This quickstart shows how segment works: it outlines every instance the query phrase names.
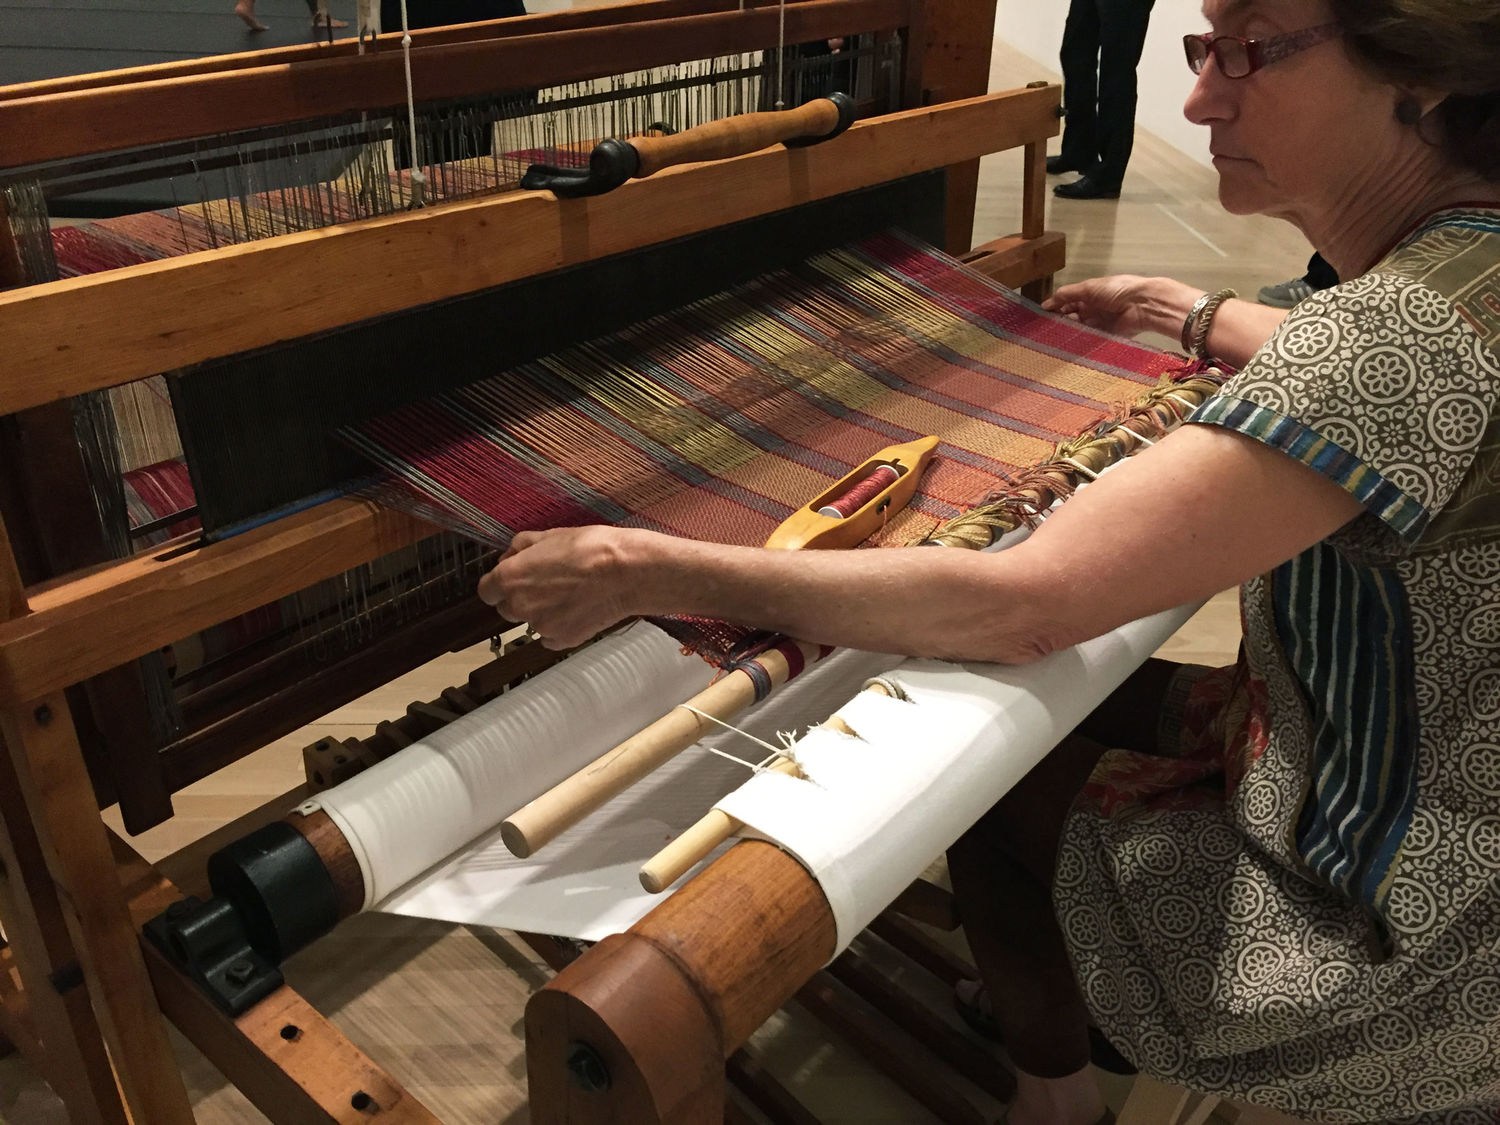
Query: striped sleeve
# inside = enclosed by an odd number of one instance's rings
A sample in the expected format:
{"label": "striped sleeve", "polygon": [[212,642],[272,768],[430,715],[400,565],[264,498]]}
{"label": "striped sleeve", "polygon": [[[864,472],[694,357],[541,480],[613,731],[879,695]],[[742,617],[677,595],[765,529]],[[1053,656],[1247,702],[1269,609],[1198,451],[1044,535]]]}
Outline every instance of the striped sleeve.
{"label": "striped sleeve", "polygon": [[1410,549],[1452,497],[1469,470],[1493,415],[1500,374],[1493,355],[1451,299],[1424,283],[1403,275],[1378,271],[1310,297],[1296,307],[1244,369],[1192,415],[1189,421],[1225,427],[1277,449],[1325,476],[1358,499],[1368,512]]}
{"label": "striped sleeve", "polygon": [[1360,460],[1357,456],[1314,430],[1261,405],[1229,394],[1220,394],[1201,404],[1188,421],[1216,425],[1242,434],[1281,451],[1332,480],[1356,498],[1372,514],[1405,541],[1414,542],[1426,527],[1430,515],[1418,501]]}

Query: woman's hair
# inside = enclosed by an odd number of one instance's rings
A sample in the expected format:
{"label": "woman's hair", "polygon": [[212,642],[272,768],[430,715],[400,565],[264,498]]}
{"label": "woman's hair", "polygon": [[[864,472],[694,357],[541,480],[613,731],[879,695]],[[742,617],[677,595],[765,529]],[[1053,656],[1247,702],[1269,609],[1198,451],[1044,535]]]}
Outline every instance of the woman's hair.
{"label": "woman's hair", "polygon": [[1500,4],[1494,0],[1329,0],[1334,17],[1345,30],[1345,41],[1353,52],[1385,80],[1404,88],[1437,88],[1450,94],[1432,113],[1441,127],[1441,147],[1452,162],[1492,181],[1500,181]]}

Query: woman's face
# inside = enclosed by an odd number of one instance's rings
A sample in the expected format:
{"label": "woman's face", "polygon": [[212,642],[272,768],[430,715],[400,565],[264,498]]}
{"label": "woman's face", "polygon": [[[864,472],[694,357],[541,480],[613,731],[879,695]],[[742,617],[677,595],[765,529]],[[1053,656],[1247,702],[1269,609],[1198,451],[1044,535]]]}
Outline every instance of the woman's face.
{"label": "woman's face", "polygon": [[[1267,213],[1298,221],[1334,208],[1347,207],[1378,183],[1382,165],[1401,158],[1401,128],[1393,116],[1397,92],[1354,64],[1337,36],[1311,46],[1238,79],[1227,78],[1210,56],[1184,108],[1189,121],[1209,127],[1221,202],[1232,214]],[[1203,8],[1214,34],[1262,40],[1332,22],[1332,13],[1322,0],[1207,0]]]}

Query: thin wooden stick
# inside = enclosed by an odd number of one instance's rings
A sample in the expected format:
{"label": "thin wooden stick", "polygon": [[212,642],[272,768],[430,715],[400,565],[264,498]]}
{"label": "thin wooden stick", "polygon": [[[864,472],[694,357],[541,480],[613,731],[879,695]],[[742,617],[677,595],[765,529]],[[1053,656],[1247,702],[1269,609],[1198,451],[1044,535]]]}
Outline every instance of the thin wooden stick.
{"label": "thin wooden stick", "polygon": [[[661,893],[707,857],[719,846],[742,831],[745,826],[743,822],[715,808],[686,830],[649,860],[641,869],[640,882],[649,893]],[[836,715],[820,724],[822,728],[857,737],[856,733]],[[783,758],[770,767],[769,771],[801,777],[800,770],[792,760]],[[865,690],[888,696],[892,693],[886,683],[876,682],[867,686]]]}

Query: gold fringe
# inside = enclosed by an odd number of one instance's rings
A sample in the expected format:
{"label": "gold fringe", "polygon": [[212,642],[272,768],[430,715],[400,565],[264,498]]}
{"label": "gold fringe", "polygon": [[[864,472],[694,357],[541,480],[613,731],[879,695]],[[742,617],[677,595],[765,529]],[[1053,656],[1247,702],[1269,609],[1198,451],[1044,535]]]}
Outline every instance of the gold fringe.
{"label": "gold fringe", "polygon": [[1082,483],[1095,478],[1102,470],[1156,441],[1177,427],[1191,411],[1218,391],[1227,375],[1212,367],[1183,379],[1165,375],[1159,384],[1115,418],[1103,422],[1093,430],[1057,445],[1052,458],[1029,469],[1006,490],[986,497],[969,510],[939,526],[923,543],[983,550],[1000,537],[1023,526],[1035,526],[1056,501],[1067,498]]}

